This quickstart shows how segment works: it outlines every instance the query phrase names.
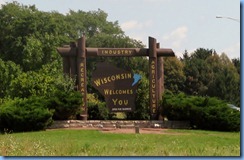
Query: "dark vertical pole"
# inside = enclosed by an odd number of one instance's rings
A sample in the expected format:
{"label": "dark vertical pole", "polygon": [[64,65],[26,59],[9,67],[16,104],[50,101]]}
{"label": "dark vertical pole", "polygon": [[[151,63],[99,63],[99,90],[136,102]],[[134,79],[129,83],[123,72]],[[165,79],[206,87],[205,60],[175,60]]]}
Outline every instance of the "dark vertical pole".
{"label": "dark vertical pole", "polygon": [[[70,60],[69,59],[70,63],[70,75],[72,78],[76,78],[75,77],[77,74],[77,57],[75,56],[69,56]],[[77,46],[75,42],[71,42],[70,44],[71,52],[76,53],[78,52],[75,50],[77,50]]]}
{"label": "dark vertical pole", "polygon": [[[163,61],[164,61],[163,57],[158,57],[157,60],[157,70],[158,86],[158,103],[163,99],[162,98],[162,96],[164,92],[164,68]],[[158,107],[159,119],[163,119],[162,118],[160,115],[160,114],[162,111],[162,106],[159,104],[158,104],[159,108]],[[158,42],[157,44],[157,48],[160,48],[160,44]]]}
{"label": "dark vertical pole", "polygon": [[157,60],[156,43],[156,39],[149,37],[149,85],[150,85],[149,89],[150,89],[149,93],[150,103],[149,101],[151,116],[151,120],[156,120],[157,118],[157,114],[158,96],[158,89],[157,84],[158,86],[157,79]]}
{"label": "dark vertical pole", "polygon": [[[164,74],[163,61],[163,57],[157,57],[157,70],[158,86],[158,100],[161,100],[162,99],[162,95],[164,91],[164,80],[163,82],[164,78]],[[160,45],[161,44],[157,43],[157,48],[160,48]]]}
{"label": "dark vertical pole", "polygon": [[70,76],[70,56],[63,56],[61,55],[63,59],[63,73],[68,76]]}
{"label": "dark vertical pole", "polygon": [[79,39],[78,40],[78,46],[77,63],[77,73],[78,89],[81,93],[83,97],[83,103],[81,107],[82,111],[81,115],[82,120],[87,120],[87,92],[86,75],[86,59],[85,42],[85,36],[84,36]]}

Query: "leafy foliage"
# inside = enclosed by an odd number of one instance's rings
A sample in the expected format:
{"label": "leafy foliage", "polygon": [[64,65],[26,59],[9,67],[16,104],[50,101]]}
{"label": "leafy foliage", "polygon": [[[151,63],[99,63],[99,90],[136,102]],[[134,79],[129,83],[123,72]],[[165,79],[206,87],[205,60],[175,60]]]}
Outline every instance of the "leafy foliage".
{"label": "leafy foliage", "polygon": [[50,98],[49,101],[49,108],[54,110],[53,119],[55,120],[59,120],[76,119],[77,114],[81,113],[81,106],[83,102],[82,101],[82,97],[80,93],[76,91],[69,92],[67,93],[61,90],[55,94],[55,96]]}
{"label": "leafy foliage", "polygon": [[221,99],[240,106],[240,74],[238,74],[238,69],[234,66],[239,64],[237,61],[234,65],[231,61],[224,53],[219,56],[215,51],[201,48],[196,50],[190,57],[186,51],[182,60],[184,67],[184,72],[186,79],[184,86],[183,92],[190,95],[197,95],[204,96],[217,97]]}
{"label": "leafy foliage", "polygon": [[226,131],[240,131],[240,112],[232,109],[228,107],[226,103],[216,98],[207,97],[187,96],[183,93],[175,95],[169,92],[166,92],[163,99],[162,103],[163,109],[162,115],[166,117],[170,120],[185,121],[190,121],[192,126],[193,127],[199,129],[213,130]]}
{"label": "leafy foliage", "polygon": [[138,86],[136,99],[135,104],[135,110],[134,112],[130,112],[126,113],[127,119],[130,120],[149,120],[150,118],[149,98],[149,82],[148,80],[143,73],[138,72],[142,75],[142,79],[138,82]]}
{"label": "leafy foliage", "polygon": [[53,115],[52,111],[47,108],[48,104],[48,102],[44,99],[46,98],[38,97],[30,97],[27,99],[21,99],[17,98],[6,102],[0,106],[0,131],[11,131],[15,132],[26,131],[32,131],[43,130],[52,123],[52,115]]}
{"label": "leafy foliage", "polygon": [[113,113],[109,113],[109,111],[107,107],[106,106],[105,102],[102,102],[96,98],[94,94],[88,94],[88,119],[91,120],[106,120],[111,119],[114,115]]}
{"label": "leafy foliage", "polygon": [[181,63],[179,59],[175,57],[165,57],[163,62],[164,64],[164,80],[165,89],[169,90],[175,93],[177,93],[183,90],[184,88],[184,83],[186,79],[185,77],[184,70],[183,72],[184,67],[183,63]]}
{"label": "leafy foliage", "polygon": [[15,79],[15,78],[19,76],[18,75],[22,73],[21,68],[20,70],[20,66],[19,66],[14,63],[10,61],[3,61],[1,58],[0,60],[0,98],[6,98],[8,94],[7,94],[11,81]]}

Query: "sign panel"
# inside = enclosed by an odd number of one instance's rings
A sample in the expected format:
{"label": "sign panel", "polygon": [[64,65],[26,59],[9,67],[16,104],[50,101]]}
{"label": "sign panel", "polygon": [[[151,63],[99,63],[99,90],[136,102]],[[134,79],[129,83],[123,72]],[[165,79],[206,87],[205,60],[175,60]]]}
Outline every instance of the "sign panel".
{"label": "sign panel", "polygon": [[83,100],[82,111],[85,112],[86,104],[83,102],[86,102],[86,67],[85,62],[81,62],[80,65],[80,80],[79,78],[80,85],[79,83],[80,87],[80,91],[82,95]]}
{"label": "sign panel", "polygon": [[158,90],[157,83],[157,69],[156,71],[157,62],[155,58],[150,58],[149,62],[150,68],[150,77],[149,81],[150,85],[150,100],[151,112],[154,116],[157,112],[157,107],[158,93],[156,92],[158,92],[157,88]]}
{"label": "sign panel", "polygon": [[141,78],[141,76],[137,74],[133,74],[132,72],[123,70],[124,69],[117,68],[107,63],[97,63],[97,68],[94,72],[92,76],[92,86],[98,90],[105,98],[106,103],[109,108],[110,112],[128,112],[133,111],[135,107],[135,103],[136,91],[138,82]]}
{"label": "sign panel", "polygon": [[100,49],[99,47],[98,52],[98,56],[131,56],[136,53],[136,50],[134,49],[125,49],[127,48],[122,49],[118,49],[114,48],[116,49],[107,48],[106,50],[106,48]]}

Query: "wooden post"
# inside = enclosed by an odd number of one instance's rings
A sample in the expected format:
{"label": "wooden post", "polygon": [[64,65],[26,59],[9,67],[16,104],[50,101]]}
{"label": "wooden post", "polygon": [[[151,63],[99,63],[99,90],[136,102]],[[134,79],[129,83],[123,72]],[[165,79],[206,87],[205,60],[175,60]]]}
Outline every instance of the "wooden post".
{"label": "wooden post", "polygon": [[[164,70],[163,61],[163,57],[158,57],[157,60],[157,70],[158,86],[158,99],[161,100],[162,100],[162,96],[164,92]],[[160,44],[158,42],[157,44],[157,48],[160,48]]]}
{"label": "wooden post", "polygon": [[63,60],[63,73],[68,76],[70,76],[70,57],[66,56],[62,56]]}
{"label": "wooden post", "polygon": [[83,102],[82,107],[81,105],[82,112],[80,116],[81,116],[82,120],[87,120],[87,88],[86,71],[86,53],[85,42],[85,38],[84,36],[79,39],[78,40],[78,45],[77,62],[77,73],[78,89],[81,93],[82,94]]}
{"label": "wooden post", "polygon": [[[162,101],[162,96],[164,92],[164,67],[163,63],[164,61],[163,57],[158,57],[157,60],[157,70],[158,86],[158,108],[159,106],[158,111],[159,115],[158,115],[159,117],[158,118],[159,120],[163,120],[162,115],[161,117],[162,107],[160,104],[161,99]],[[158,42],[157,44],[157,48],[160,48],[160,44]]]}
{"label": "wooden post", "polygon": [[[71,55],[69,56],[70,72],[70,77],[75,78],[76,75],[77,77],[77,63],[76,65],[77,61],[77,56],[75,55]],[[71,52],[76,53],[77,51],[77,46],[75,42],[71,42],[70,45],[71,51],[69,52],[73,53]]]}
{"label": "wooden post", "polygon": [[158,98],[158,90],[157,67],[157,60],[156,43],[156,39],[149,37],[149,86],[150,84],[149,89],[150,89],[149,94],[150,101],[149,104],[150,106],[151,120],[156,120],[157,118],[158,112],[157,114]]}

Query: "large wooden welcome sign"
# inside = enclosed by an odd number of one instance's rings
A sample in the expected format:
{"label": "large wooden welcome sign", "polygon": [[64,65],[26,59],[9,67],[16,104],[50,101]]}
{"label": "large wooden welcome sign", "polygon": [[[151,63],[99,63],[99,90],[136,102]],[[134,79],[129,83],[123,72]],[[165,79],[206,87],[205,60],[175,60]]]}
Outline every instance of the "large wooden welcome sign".
{"label": "large wooden welcome sign", "polygon": [[[86,48],[85,38],[84,36],[79,39],[77,44],[72,42],[69,46],[65,46],[57,49],[60,54],[63,58],[63,69],[64,73],[70,75],[68,76],[75,77],[77,74],[77,83],[78,89],[83,96],[82,114],[81,115],[85,121],[87,118],[87,91],[86,64],[86,58],[94,56],[115,57],[124,56],[128,57],[141,56],[149,56],[149,83],[150,85],[149,100],[151,119],[155,121],[158,117],[159,104],[158,104],[164,90],[163,61],[163,57],[175,56],[174,52],[170,49],[160,49],[159,45],[153,37],[149,37],[149,49],[143,48]],[[107,104],[111,111],[116,112],[133,111],[134,105],[133,100],[135,95],[136,85],[133,86],[135,78],[133,73],[116,68],[107,64],[98,64],[99,70],[93,73],[92,85],[104,96]],[[109,87],[113,84],[113,88]]]}
{"label": "large wooden welcome sign", "polygon": [[134,110],[135,108],[135,103],[136,91],[138,82],[141,78],[142,77],[138,74],[133,73],[113,66],[113,65],[104,62],[102,63],[98,63],[96,67],[97,69],[93,73],[91,81],[92,81],[92,86],[98,90],[105,98],[106,103],[107,107],[109,107],[110,112],[130,112]]}

